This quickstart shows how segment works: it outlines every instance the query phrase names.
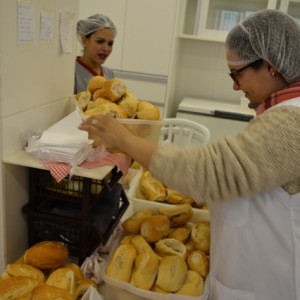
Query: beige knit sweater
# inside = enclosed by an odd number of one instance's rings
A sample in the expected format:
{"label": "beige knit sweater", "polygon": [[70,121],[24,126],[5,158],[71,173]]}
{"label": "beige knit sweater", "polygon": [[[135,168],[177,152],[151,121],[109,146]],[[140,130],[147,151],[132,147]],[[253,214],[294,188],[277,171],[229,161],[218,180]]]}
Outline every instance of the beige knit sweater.
{"label": "beige knit sweater", "polygon": [[300,192],[300,107],[283,106],[270,109],[251,121],[245,130],[236,136],[224,138],[201,149],[194,146],[178,147],[174,145],[163,145],[158,148],[153,157],[149,168],[152,174],[168,186],[184,193],[191,195],[196,202],[200,204],[208,200],[217,201],[227,200],[241,196],[249,196],[281,185],[288,193],[293,194]]}

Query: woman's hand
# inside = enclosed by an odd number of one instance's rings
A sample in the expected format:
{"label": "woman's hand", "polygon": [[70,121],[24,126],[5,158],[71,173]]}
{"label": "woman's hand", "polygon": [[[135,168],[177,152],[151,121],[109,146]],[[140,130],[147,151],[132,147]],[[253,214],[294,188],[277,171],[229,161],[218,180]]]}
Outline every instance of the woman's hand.
{"label": "woman's hand", "polygon": [[152,156],[155,151],[157,146],[149,142],[144,139],[133,134],[122,124],[118,120],[111,116],[107,115],[99,115],[97,116],[93,116],[84,121],[79,127],[79,129],[83,130],[96,135],[102,140],[104,144],[110,145],[111,148],[120,150],[126,153],[132,158],[148,169]]}
{"label": "woman's hand", "polygon": [[124,126],[113,117],[108,115],[99,115],[97,116],[93,116],[84,121],[79,127],[79,129],[83,130],[96,135],[102,140],[104,144],[110,145],[111,147],[116,149],[123,150],[122,147],[124,145],[124,141],[129,139],[133,135]]}

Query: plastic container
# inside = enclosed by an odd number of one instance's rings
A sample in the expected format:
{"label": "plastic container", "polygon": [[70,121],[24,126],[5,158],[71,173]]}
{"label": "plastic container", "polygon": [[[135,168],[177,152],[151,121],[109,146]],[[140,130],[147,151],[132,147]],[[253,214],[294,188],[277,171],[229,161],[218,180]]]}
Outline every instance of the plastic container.
{"label": "plastic container", "polygon": [[130,119],[118,119],[118,121],[126,126],[128,130],[132,132],[132,133],[149,141],[153,143],[158,144],[162,126],[163,126],[163,121],[161,120],[150,120]]}
{"label": "plastic container", "polygon": [[[118,300],[143,300],[147,299],[156,300],[204,300],[208,299],[208,284],[205,284],[204,289],[203,295],[195,297],[193,296],[187,296],[172,294],[173,293],[166,294],[162,294],[137,288],[129,283],[124,282],[114,279],[110,277],[105,274],[105,269],[104,267],[102,277],[105,283],[104,295],[104,299],[111,300],[109,299]],[[144,209],[151,209],[155,213],[159,212],[158,211],[159,206],[155,203],[147,201],[130,201],[130,205],[126,213],[122,219],[124,220],[138,211]],[[195,208],[192,220],[192,222],[203,221],[209,221],[209,217],[208,213],[202,210],[196,209]],[[115,242],[113,247],[107,260],[107,265],[110,260],[123,235],[121,235]],[[165,206],[164,204],[161,205]]]}

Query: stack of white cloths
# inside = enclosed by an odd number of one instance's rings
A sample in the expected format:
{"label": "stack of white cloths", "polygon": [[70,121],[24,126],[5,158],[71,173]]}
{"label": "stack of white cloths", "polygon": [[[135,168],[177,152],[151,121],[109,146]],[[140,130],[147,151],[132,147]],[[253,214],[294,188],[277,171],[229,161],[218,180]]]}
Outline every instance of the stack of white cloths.
{"label": "stack of white cloths", "polygon": [[28,144],[25,150],[30,153],[36,158],[44,161],[56,163],[67,163],[73,166],[79,165],[88,158],[92,150],[92,140],[89,140],[87,132],[78,129],[78,126],[81,124],[82,120],[77,110],[68,115],[64,118],[43,132],[40,137],[30,137],[28,140]]}

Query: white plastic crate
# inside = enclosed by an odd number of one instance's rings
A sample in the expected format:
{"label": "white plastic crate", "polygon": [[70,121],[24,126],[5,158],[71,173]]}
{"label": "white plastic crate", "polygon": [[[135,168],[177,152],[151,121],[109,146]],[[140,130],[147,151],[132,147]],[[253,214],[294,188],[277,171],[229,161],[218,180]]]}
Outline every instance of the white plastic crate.
{"label": "white plastic crate", "polygon": [[[208,284],[205,283],[203,295],[195,297],[193,296],[176,295],[171,293],[167,294],[162,294],[137,288],[129,283],[124,282],[114,279],[110,277],[105,274],[105,269],[104,267],[102,276],[105,283],[104,296],[104,300],[144,300],[148,299],[155,300],[204,300],[208,299]],[[130,205],[122,219],[124,220],[131,216],[136,212],[145,209],[151,209],[154,213],[158,213],[158,208],[162,206],[170,206],[169,204],[165,204],[142,200],[138,201],[130,201]],[[190,222],[205,221],[209,221],[209,214],[207,210],[193,209],[193,216]],[[115,242],[115,243],[106,262],[108,264],[123,235],[121,235]]]}

